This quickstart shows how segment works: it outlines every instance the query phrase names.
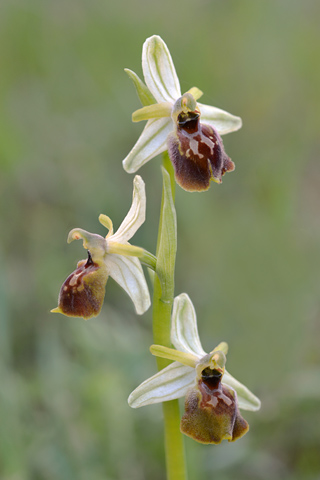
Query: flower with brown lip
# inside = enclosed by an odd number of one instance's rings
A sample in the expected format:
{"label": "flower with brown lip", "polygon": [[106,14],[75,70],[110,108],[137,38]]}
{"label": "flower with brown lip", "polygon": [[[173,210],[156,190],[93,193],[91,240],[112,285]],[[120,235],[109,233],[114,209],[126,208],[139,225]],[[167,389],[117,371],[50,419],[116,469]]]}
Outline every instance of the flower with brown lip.
{"label": "flower with brown lip", "polygon": [[75,271],[66,279],[61,288],[58,301],[58,307],[50,311],[64,314],[68,316],[82,317],[86,319],[99,314],[103,303],[105,292],[105,286],[109,275],[126,291],[132,300],[139,315],[143,313],[150,307],[150,299],[149,292],[140,261],[152,268],[155,268],[155,257],[140,247],[132,246],[128,241],[135,233],[145,220],[146,200],[144,182],[140,176],[134,176],[134,187],[132,204],[130,210],[117,231],[114,234],[112,220],[105,215],[99,215],[99,222],[110,230],[106,237],[91,233],[79,228],[73,229],[68,235],[68,243],[76,239],[82,239],[84,248],[88,249],[88,259],[79,262]]}
{"label": "flower with brown lip", "polygon": [[185,412],[181,421],[181,431],[202,443],[220,443],[224,438],[233,441],[245,434],[248,429],[248,424],[239,413],[239,409],[257,411],[260,407],[260,400],[247,388],[226,371],[225,367],[228,345],[223,341],[207,355],[204,351],[199,338],[195,311],[192,303],[187,294],[180,294],[174,301],[172,316],[171,341],[175,349],[153,344],[150,349],[153,355],[173,360],[171,364],[145,381],[130,394],[128,402],[131,407],[136,408],[147,405],[176,399],[185,396]]}
{"label": "flower with brown lip", "polygon": [[209,188],[211,179],[217,183],[221,183],[221,179],[224,174],[233,170],[234,165],[225,152],[220,135],[235,131],[241,128],[242,122],[240,118],[218,108],[202,104],[196,101],[202,96],[202,92],[196,87],[191,88],[188,92],[181,96],[180,85],[170,53],[166,45],[159,36],[155,35],[146,40],[143,46],[142,57],[142,63],[145,85],[133,71],[126,69],[135,86],[143,107],[132,114],[132,118],[134,122],[148,120],[140,137],[123,162],[124,169],[129,173],[135,172],[150,159],[167,150],[174,167],[176,180],[181,187],[189,191],[203,191]]}

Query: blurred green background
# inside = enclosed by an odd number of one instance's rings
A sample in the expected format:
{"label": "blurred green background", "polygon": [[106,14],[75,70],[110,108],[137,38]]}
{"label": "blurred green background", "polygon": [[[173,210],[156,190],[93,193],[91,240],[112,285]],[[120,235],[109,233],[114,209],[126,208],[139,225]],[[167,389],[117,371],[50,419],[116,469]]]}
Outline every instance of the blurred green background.
{"label": "blurred green background", "polygon": [[[320,3],[316,0],[197,0],[128,1],[79,0],[1,0],[0,11],[0,186],[1,196],[0,301],[0,480],[160,480],[165,478],[161,405],[132,410],[127,405],[128,393],[156,370],[155,361],[147,351],[151,342],[151,311],[138,318],[127,295],[110,279],[107,285],[106,301],[99,317],[86,322],[48,313],[56,304],[60,285],[85,254],[80,241],[67,246],[66,235],[74,226],[105,235],[97,215],[107,213],[118,227],[130,207],[133,177],[123,171],[121,163],[144,126],[131,123],[131,112],[140,106],[135,91],[123,70],[126,66],[141,74],[141,48],[146,37],[158,33],[168,44],[184,91],[195,85],[204,91],[203,103],[212,104],[243,117],[244,127],[238,132],[224,137],[225,149],[236,165],[236,172],[226,175],[221,186],[213,184],[207,193],[191,194],[177,188],[178,246],[175,293],[188,292],[196,308],[204,349],[209,350],[222,340],[229,342],[228,370],[263,399],[259,413],[243,412],[251,427],[249,434],[236,443],[205,447],[186,438],[189,480],[217,478],[221,480],[320,479],[320,298],[320,164],[319,160],[320,40]],[[139,171],[147,184],[147,220],[132,242],[155,252],[161,188],[160,161],[157,157]]]}

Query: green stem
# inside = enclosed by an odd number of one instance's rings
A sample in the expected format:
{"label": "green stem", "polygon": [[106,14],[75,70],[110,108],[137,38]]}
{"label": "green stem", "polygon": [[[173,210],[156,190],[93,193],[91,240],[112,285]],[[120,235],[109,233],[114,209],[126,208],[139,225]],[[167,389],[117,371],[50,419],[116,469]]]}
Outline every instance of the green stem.
{"label": "green stem", "polygon": [[[153,320],[153,327],[154,343],[160,345],[167,347],[171,347],[170,333],[171,327],[171,314],[174,295],[174,275],[177,244],[176,221],[176,216],[174,204],[174,188],[175,186],[173,168],[166,152],[163,159],[163,188],[157,247],[157,265],[156,270],[157,274],[154,279]],[[180,417],[179,404],[178,400],[163,402],[167,479],[170,480],[186,480],[187,476],[186,472],[184,446],[182,434],[180,432]],[[161,370],[171,362],[163,358],[157,358],[158,369]]]}

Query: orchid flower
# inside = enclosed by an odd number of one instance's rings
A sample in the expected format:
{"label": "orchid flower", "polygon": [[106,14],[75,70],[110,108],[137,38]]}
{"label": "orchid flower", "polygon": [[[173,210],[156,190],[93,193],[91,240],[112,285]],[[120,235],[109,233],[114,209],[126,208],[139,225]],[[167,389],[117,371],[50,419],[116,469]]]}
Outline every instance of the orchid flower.
{"label": "orchid flower", "polygon": [[185,412],[181,422],[181,431],[202,443],[220,443],[222,439],[235,440],[244,434],[248,429],[247,423],[239,413],[239,409],[256,411],[260,408],[260,400],[226,370],[225,365],[228,346],[224,341],[208,354],[203,350],[198,333],[196,315],[193,305],[187,294],[182,294],[174,299],[172,318],[171,341],[175,349],[154,345],[150,349],[153,355],[175,361],[145,381],[130,394],[128,404],[134,408],[175,399],[186,396]]}
{"label": "orchid flower", "polygon": [[140,261],[153,268],[155,267],[155,257],[141,248],[130,245],[128,241],[145,221],[146,199],[144,182],[140,176],[135,176],[133,184],[134,188],[131,208],[117,231],[113,233],[113,224],[110,218],[102,214],[98,218],[102,225],[110,230],[105,238],[99,235],[90,233],[80,228],[76,228],[70,231],[67,239],[68,243],[76,239],[82,239],[84,248],[88,249],[88,259],[79,262],[75,271],[66,279],[61,288],[58,301],[58,307],[50,311],[64,314],[70,316],[88,318],[98,315],[101,309],[105,293],[105,286],[109,275],[127,292],[134,304],[137,313],[142,314],[149,308],[150,304],[149,292]]}
{"label": "orchid flower", "polygon": [[175,177],[178,184],[187,191],[200,191],[209,189],[210,180],[220,184],[222,176],[228,171],[234,170],[234,164],[226,154],[223,145],[220,135],[238,130],[242,124],[241,119],[225,111],[215,107],[196,102],[202,96],[202,92],[195,86],[181,96],[180,85],[170,53],[161,37],[154,35],[146,40],[143,46],[142,57],[142,67],[144,75],[145,85],[133,71],[126,69],[127,73],[133,81],[142,104],[143,108],[134,112],[132,118],[136,122],[147,119],[147,123],[140,137],[123,162],[124,169],[129,173],[134,173],[143,165],[157,155],[167,150],[175,170]]}

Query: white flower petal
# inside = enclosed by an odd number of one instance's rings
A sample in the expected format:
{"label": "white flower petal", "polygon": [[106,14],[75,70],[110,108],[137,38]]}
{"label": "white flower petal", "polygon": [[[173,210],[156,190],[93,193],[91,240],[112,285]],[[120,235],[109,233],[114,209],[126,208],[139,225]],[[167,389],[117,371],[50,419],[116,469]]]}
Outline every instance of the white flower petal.
{"label": "white flower petal", "polygon": [[198,104],[201,114],[201,123],[207,124],[213,126],[218,132],[221,135],[236,131],[241,128],[242,124],[241,118],[233,115],[227,112],[216,107],[206,105],[199,103]]}
{"label": "white flower petal", "polygon": [[237,380],[231,375],[226,371],[225,372],[222,379],[222,383],[232,388],[237,392],[238,404],[239,408],[245,410],[256,411],[260,409],[261,403],[259,399],[244,385]]}
{"label": "white flower petal", "polygon": [[200,358],[206,355],[201,345],[198,332],[196,314],[194,307],[188,295],[184,293],[175,298],[173,306],[171,336],[171,340],[176,349],[185,352],[193,354]]}
{"label": "white flower petal", "polygon": [[131,407],[136,408],[144,406],[149,404],[153,404],[184,397],[189,387],[191,387],[195,382],[195,370],[194,368],[182,365],[178,362],[174,362],[145,381],[132,392],[128,398],[128,402]]}
{"label": "white flower petal", "polygon": [[136,175],[134,179],[133,186],[134,184],[132,203],[131,207],[128,213],[124,219],[116,233],[111,237],[112,241],[122,243],[126,243],[135,233],[138,229],[145,221],[146,203],[145,186],[144,182],[140,176]]}
{"label": "white flower petal", "polygon": [[108,269],[108,274],[127,292],[134,304],[137,314],[142,314],[150,307],[150,297],[148,288],[140,262],[138,258],[113,254],[108,254],[106,257],[105,262]]}
{"label": "white flower petal", "polygon": [[138,140],[123,162],[123,167],[127,173],[134,173],[143,165],[151,159],[161,153],[168,149],[166,141],[169,134],[173,129],[172,119],[166,118],[162,118],[160,119],[153,119],[148,121],[143,131]]}
{"label": "white flower petal", "polygon": [[143,46],[142,57],[142,65],[145,81],[150,91],[157,101],[158,102],[168,101],[174,103],[181,95],[180,85],[170,53],[167,46],[161,38],[160,36],[154,35],[146,40]]}

